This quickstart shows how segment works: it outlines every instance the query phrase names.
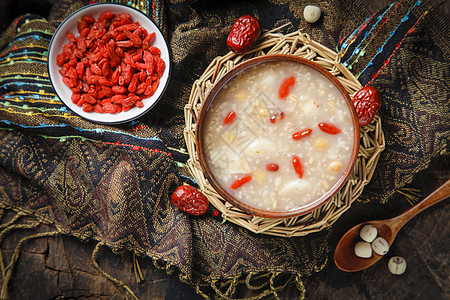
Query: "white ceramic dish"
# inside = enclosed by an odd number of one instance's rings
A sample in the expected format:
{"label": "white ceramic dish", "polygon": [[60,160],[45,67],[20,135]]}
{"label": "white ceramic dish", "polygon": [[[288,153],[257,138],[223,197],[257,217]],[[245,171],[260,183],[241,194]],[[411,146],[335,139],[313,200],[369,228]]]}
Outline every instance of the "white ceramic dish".
{"label": "white ceramic dish", "polygon": [[[58,96],[65,105],[75,113],[84,118],[94,122],[108,124],[116,124],[128,122],[142,116],[147,112],[156,104],[163,94],[169,82],[172,65],[170,52],[166,41],[160,30],[153,21],[141,12],[135,9],[124,5],[111,3],[99,3],[86,6],[78,10],[72,14],[58,26],[50,42],[48,57],[48,70],[50,79],[54,89]],[[97,19],[99,15],[107,11],[112,11],[116,13],[127,13],[131,15],[133,22],[137,21],[149,32],[155,32],[155,36],[153,44],[161,50],[161,57],[165,63],[165,69],[163,74],[159,81],[159,86],[152,96],[143,100],[144,107],[140,108],[135,107],[127,111],[114,114],[90,112],[84,112],[81,107],[74,104],[71,100],[72,91],[63,83],[61,74],[59,72],[60,67],[56,63],[56,57],[62,50],[64,45],[69,41],[66,35],[71,32],[78,37],[77,25],[80,18],[85,15],[89,15]]]}

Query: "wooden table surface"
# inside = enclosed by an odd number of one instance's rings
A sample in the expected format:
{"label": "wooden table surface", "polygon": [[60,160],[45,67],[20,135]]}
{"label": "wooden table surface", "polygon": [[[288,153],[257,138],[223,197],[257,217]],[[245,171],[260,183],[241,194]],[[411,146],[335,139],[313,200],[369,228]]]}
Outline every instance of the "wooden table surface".
{"label": "wooden table surface", "polygon": [[[384,258],[372,267],[364,271],[353,273],[346,273],[338,270],[331,258],[324,270],[304,280],[308,299],[450,299],[450,267],[449,250],[450,238],[449,229],[450,205],[445,201],[424,212],[406,224],[399,234],[389,254],[404,256],[409,266],[406,273],[400,276],[391,275],[387,268],[388,256]],[[96,243],[90,242],[84,243],[73,237],[62,236],[31,240],[21,254],[11,280],[9,299],[123,299],[127,298],[111,282],[101,275],[91,264],[91,255]],[[99,262],[104,270],[114,276],[123,280],[142,299],[203,299],[188,285],[180,282],[176,274],[169,275],[153,266],[150,259],[140,258],[139,263],[145,279],[143,283],[137,284],[133,270],[133,260],[130,254],[114,254],[108,249],[102,249]],[[415,181],[427,181],[427,190],[422,192],[425,196],[450,177],[450,155],[434,161],[430,169],[416,176]],[[351,209],[336,222],[333,246],[344,232],[356,224],[355,220],[365,219],[364,216],[352,214]],[[25,232],[13,232],[7,236],[1,246],[5,260],[9,260],[17,242],[24,236]],[[442,16],[449,22],[449,0],[431,1]],[[388,218],[400,213],[389,208],[389,204],[381,208],[374,205],[372,214]],[[391,2],[383,0],[369,0],[366,7],[373,12]],[[297,295],[295,288],[289,288],[281,295],[283,299],[292,299]],[[17,8],[18,14],[27,7]],[[354,208],[362,204],[354,203]],[[37,10],[42,8],[28,7]]]}

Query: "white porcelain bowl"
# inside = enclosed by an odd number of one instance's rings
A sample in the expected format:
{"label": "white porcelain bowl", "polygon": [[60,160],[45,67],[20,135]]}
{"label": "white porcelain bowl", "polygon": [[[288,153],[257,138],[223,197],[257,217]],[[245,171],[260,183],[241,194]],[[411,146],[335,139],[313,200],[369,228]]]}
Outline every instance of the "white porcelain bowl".
{"label": "white porcelain bowl", "polygon": [[[83,7],[72,14],[58,26],[50,42],[48,56],[48,69],[50,80],[57,95],[66,106],[75,113],[84,118],[94,122],[106,124],[117,124],[127,122],[142,116],[152,108],[162,96],[168,84],[171,71],[171,55],[166,41],[160,30],[151,19],[141,12],[135,9],[124,5],[111,3],[98,3]],[[161,57],[165,63],[165,69],[163,74],[159,81],[159,86],[153,95],[143,100],[143,108],[135,107],[127,111],[114,114],[105,113],[87,112],[83,111],[82,107],[76,105],[71,101],[72,91],[62,81],[63,77],[59,72],[60,67],[56,64],[56,56],[61,53],[64,45],[69,42],[67,34],[72,32],[75,36],[79,35],[77,28],[78,20],[85,15],[89,15],[97,19],[99,15],[107,11],[112,11],[117,14],[122,13],[128,13],[132,18],[133,22],[137,21],[150,33],[155,31],[155,37],[152,46],[158,47],[161,52]]]}

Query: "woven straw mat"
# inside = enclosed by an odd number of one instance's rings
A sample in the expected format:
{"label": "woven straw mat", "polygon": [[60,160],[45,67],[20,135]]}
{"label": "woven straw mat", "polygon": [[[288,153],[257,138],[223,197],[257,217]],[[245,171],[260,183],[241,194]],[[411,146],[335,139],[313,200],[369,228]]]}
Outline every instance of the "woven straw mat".
{"label": "woven straw mat", "polygon": [[380,118],[377,114],[371,124],[361,128],[360,150],[354,169],[345,185],[331,200],[321,207],[305,215],[286,219],[271,219],[251,215],[230,204],[217,193],[208,181],[201,169],[196,150],[196,121],[200,111],[202,103],[213,86],[225,73],[241,62],[254,57],[271,54],[289,54],[302,57],[311,60],[325,68],[339,80],[351,97],[362,87],[356,78],[341,64],[339,54],[312,40],[310,36],[299,31],[283,34],[274,31],[270,31],[262,34],[256,45],[244,55],[240,55],[230,52],[224,56],[215,58],[210,64],[199,79],[194,82],[188,103],[185,107],[185,124],[184,135],[190,157],[188,161],[188,166],[200,189],[206,196],[210,202],[222,215],[224,221],[229,221],[245,228],[253,232],[285,237],[302,236],[319,231],[332,225],[351,205],[361,194],[365,186],[370,180],[376,167],[379,157],[385,146],[385,142]]}

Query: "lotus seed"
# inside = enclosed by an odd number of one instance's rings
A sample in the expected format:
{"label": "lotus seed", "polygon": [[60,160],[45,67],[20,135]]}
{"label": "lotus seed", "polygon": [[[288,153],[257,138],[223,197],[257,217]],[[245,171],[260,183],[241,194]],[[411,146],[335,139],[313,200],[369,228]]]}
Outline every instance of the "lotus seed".
{"label": "lotus seed", "polygon": [[377,228],[374,226],[370,224],[364,225],[360,232],[360,237],[365,241],[370,243],[374,241],[377,236]]}
{"label": "lotus seed", "polygon": [[319,7],[312,5],[307,5],[304,10],[303,13],[304,19],[309,23],[315,23],[320,18],[321,14],[321,10]]}
{"label": "lotus seed", "polygon": [[361,241],[359,242],[357,242],[355,246],[355,252],[356,256],[363,258],[370,258],[372,255],[372,251],[371,244],[367,242]]}
{"label": "lotus seed", "polygon": [[377,254],[381,255],[385,255],[389,250],[389,245],[387,241],[383,238],[381,237],[377,237],[372,243],[372,248]]}
{"label": "lotus seed", "polygon": [[388,263],[388,267],[390,272],[395,275],[400,275],[404,273],[406,269],[407,266],[406,261],[403,257],[397,256],[391,257]]}

